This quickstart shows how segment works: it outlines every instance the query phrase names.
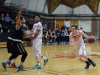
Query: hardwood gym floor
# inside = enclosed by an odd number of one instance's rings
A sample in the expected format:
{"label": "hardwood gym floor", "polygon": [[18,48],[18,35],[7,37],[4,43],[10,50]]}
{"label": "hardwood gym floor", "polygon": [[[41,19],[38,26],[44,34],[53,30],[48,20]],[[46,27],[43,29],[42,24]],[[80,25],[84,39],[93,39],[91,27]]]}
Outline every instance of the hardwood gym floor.
{"label": "hardwood gym floor", "polygon": [[[92,64],[88,70],[84,69],[86,64],[83,63],[78,61],[76,58],[76,57],[73,53],[72,47],[69,45],[55,45],[43,46],[42,50],[42,54],[47,57],[49,58],[49,60],[46,66],[44,68],[43,64],[43,60],[41,58],[41,61],[42,69],[36,70],[32,70],[32,68],[35,64],[36,66],[36,60],[34,54],[33,56],[32,48],[30,47],[26,47],[27,53],[28,51],[28,56],[24,64],[24,67],[28,70],[24,72],[19,71],[21,72],[14,73],[16,72],[16,69],[7,67],[7,70],[5,70],[2,66],[2,64],[0,64],[0,75],[100,75],[100,47],[99,43],[94,43],[96,44],[86,44],[86,49],[87,55],[95,61],[97,65],[96,67],[92,67]],[[4,61],[6,59],[11,55],[7,53],[7,49],[5,48],[0,48],[0,62]],[[16,64],[19,65],[20,63],[20,56],[19,56],[16,61]]]}

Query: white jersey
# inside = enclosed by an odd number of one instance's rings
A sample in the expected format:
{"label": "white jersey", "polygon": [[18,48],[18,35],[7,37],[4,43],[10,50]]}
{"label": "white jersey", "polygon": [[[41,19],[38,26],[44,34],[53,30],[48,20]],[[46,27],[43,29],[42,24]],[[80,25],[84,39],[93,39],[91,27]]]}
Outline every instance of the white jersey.
{"label": "white jersey", "polygon": [[84,34],[83,35],[82,31],[77,30],[77,34],[75,36],[75,33],[74,35],[72,31],[70,34],[70,45],[75,45],[73,46],[72,46],[75,52],[75,54],[82,55],[86,55],[85,49],[85,45],[84,41],[82,37]]}
{"label": "white jersey", "polygon": [[73,32],[70,33],[70,44],[80,45],[84,44],[84,41],[82,37],[83,37],[82,32],[83,31],[77,30],[77,34],[73,34]]}
{"label": "white jersey", "polygon": [[37,22],[39,23],[35,23],[33,26],[32,30],[34,33],[38,30],[40,30],[39,34],[38,34],[37,38],[41,38],[42,40],[42,32],[43,28],[41,22]]}

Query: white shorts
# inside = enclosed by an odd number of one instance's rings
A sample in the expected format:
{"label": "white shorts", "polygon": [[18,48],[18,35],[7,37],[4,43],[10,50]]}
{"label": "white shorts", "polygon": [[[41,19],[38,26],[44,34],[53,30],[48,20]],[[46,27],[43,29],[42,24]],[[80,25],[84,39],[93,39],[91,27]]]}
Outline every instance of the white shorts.
{"label": "white shorts", "polygon": [[86,56],[85,46],[85,42],[84,45],[83,43],[79,50],[79,55],[85,55]]}
{"label": "white shorts", "polygon": [[41,52],[42,44],[42,39],[38,38],[37,37],[34,41],[33,39],[32,47],[34,54],[39,54],[40,56]]}
{"label": "white shorts", "polygon": [[74,48],[75,50],[75,54],[80,55],[85,55],[86,57],[85,45],[85,43],[80,46],[76,46],[78,47]]}

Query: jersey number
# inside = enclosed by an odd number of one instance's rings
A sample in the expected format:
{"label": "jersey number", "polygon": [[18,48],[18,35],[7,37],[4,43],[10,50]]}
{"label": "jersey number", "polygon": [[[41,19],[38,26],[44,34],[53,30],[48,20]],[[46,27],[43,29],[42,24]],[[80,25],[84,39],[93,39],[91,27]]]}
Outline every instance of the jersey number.
{"label": "jersey number", "polygon": [[78,42],[79,40],[79,36],[74,36],[73,39],[74,37],[74,42]]}

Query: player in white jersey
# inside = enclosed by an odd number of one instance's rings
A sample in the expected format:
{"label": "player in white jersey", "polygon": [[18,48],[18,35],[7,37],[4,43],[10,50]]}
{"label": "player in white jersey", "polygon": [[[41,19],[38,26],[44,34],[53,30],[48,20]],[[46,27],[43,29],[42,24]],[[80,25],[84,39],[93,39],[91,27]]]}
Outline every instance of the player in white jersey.
{"label": "player in white jersey", "polygon": [[36,57],[37,63],[37,65],[32,68],[35,69],[41,69],[40,61],[39,57],[43,58],[44,60],[44,66],[45,66],[49,59],[45,57],[41,54],[42,42],[42,31],[43,29],[42,25],[40,21],[40,17],[41,16],[37,15],[35,17],[35,24],[33,26],[32,30],[33,34],[32,43],[32,48],[34,53]]}
{"label": "player in white jersey", "polygon": [[70,28],[72,28],[72,33],[71,31],[69,38],[70,36],[70,44],[73,48],[75,50],[75,54],[78,58],[79,56],[79,61],[86,63],[86,65],[85,69],[88,69],[91,64],[92,64],[94,68],[96,65],[96,63],[92,60],[86,56],[85,48],[85,44],[83,38],[82,39],[83,35],[87,40],[88,38],[88,36],[83,32],[77,29],[79,28],[75,25],[74,25]]}

